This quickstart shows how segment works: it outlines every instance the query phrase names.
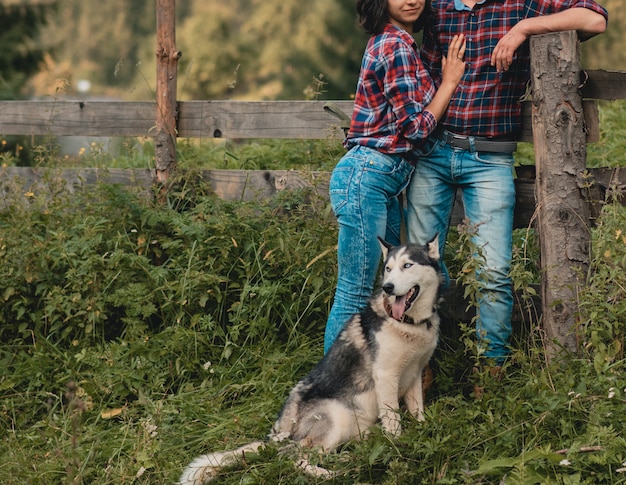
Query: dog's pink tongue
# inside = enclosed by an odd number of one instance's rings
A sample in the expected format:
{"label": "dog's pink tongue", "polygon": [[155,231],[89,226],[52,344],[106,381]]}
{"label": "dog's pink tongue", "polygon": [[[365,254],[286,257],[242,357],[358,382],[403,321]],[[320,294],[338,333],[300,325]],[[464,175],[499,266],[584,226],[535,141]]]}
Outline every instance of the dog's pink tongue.
{"label": "dog's pink tongue", "polygon": [[392,306],[392,315],[394,319],[399,320],[403,317],[406,305],[406,295],[400,297],[396,296],[395,300]]}

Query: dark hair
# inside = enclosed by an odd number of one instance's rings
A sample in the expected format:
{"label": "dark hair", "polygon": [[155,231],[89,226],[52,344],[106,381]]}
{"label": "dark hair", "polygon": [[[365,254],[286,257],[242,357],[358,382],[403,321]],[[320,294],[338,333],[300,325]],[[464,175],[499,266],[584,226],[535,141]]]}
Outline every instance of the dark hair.
{"label": "dark hair", "polygon": [[[369,34],[378,34],[382,32],[386,24],[389,23],[389,18],[387,4],[387,0],[357,0],[356,7],[359,22],[362,28]],[[431,16],[432,13],[431,0],[425,0],[425,4],[423,12],[413,25],[413,32],[416,33],[422,30],[425,24]]]}

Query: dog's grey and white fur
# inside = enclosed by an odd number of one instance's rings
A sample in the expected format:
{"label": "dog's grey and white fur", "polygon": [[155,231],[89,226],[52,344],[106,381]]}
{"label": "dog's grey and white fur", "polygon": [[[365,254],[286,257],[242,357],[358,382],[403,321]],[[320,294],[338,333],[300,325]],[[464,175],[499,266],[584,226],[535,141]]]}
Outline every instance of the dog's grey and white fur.
{"label": "dog's grey and white fur", "polygon": [[[319,363],[293,388],[268,437],[272,441],[290,440],[303,447],[330,451],[348,440],[364,436],[378,419],[386,432],[396,435],[400,432],[399,408],[401,399],[407,409],[420,420],[424,420],[424,402],[422,386],[422,372],[432,355],[438,342],[439,318],[436,309],[442,282],[437,236],[433,240],[424,246],[411,244],[393,247],[381,240],[383,260],[382,288],[371,297],[365,309],[348,320],[332,347]],[[246,453],[258,451],[267,442],[259,441],[241,447],[235,450],[204,455],[195,459],[184,471],[179,481],[180,485],[199,485],[211,481],[223,467],[236,463]],[[298,465],[312,474],[327,476],[329,471],[311,465],[303,458]]]}

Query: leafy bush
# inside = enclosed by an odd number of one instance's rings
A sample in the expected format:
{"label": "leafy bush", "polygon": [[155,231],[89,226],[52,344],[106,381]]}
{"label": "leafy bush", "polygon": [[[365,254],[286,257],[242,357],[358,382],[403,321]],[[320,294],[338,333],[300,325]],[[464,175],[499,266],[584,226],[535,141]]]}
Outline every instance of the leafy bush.
{"label": "leafy bush", "polygon": [[[70,197],[49,198],[47,194],[33,194],[29,208],[14,204],[3,211],[0,223],[3,236],[0,271],[0,292],[4,301],[0,314],[0,331],[5,340],[15,337],[23,339],[34,333],[56,343],[109,340],[117,337],[132,338],[173,325],[180,325],[212,331],[216,343],[241,346],[252,339],[264,338],[269,331],[286,331],[289,325],[309,325],[326,319],[318,313],[305,314],[310,305],[302,302],[301,295],[319,295],[328,300],[330,292],[324,283],[332,265],[333,252],[324,252],[334,245],[335,229],[324,202],[302,208],[296,205],[285,211],[279,199],[268,205],[227,203],[210,196],[199,196],[181,212],[181,200],[172,201],[173,208],[162,207],[118,187],[102,185],[89,192],[79,192]],[[308,224],[306,233],[300,230],[311,214],[306,211],[314,211],[322,217],[317,225]],[[302,314],[298,322],[285,322],[285,315]],[[323,252],[327,259],[307,267],[308,263]],[[242,327],[252,323],[255,330],[242,333]]]}
{"label": "leafy bush", "polygon": [[604,206],[596,228],[593,232],[592,243],[592,256],[587,286],[581,292],[579,305],[581,312],[580,322],[585,340],[584,346],[593,360],[596,373],[613,375],[623,366],[626,337],[626,210],[617,196]]}

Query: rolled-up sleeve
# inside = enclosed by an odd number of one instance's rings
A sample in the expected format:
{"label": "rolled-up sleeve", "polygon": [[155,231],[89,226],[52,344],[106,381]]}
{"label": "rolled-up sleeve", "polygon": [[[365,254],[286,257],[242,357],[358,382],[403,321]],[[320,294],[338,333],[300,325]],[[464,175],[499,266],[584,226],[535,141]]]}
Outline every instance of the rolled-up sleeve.
{"label": "rolled-up sleeve", "polygon": [[383,58],[386,64],[385,87],[385,95],[393,109],[398,130],[406,138],[414,142],[420,143],[428,137],[436,127],[437,121],[433,114],[425,110],[426,106],[431,103],[434,93],[434,87],[430,76],[419,58],[416,48],[403,43],[387,44]]}

